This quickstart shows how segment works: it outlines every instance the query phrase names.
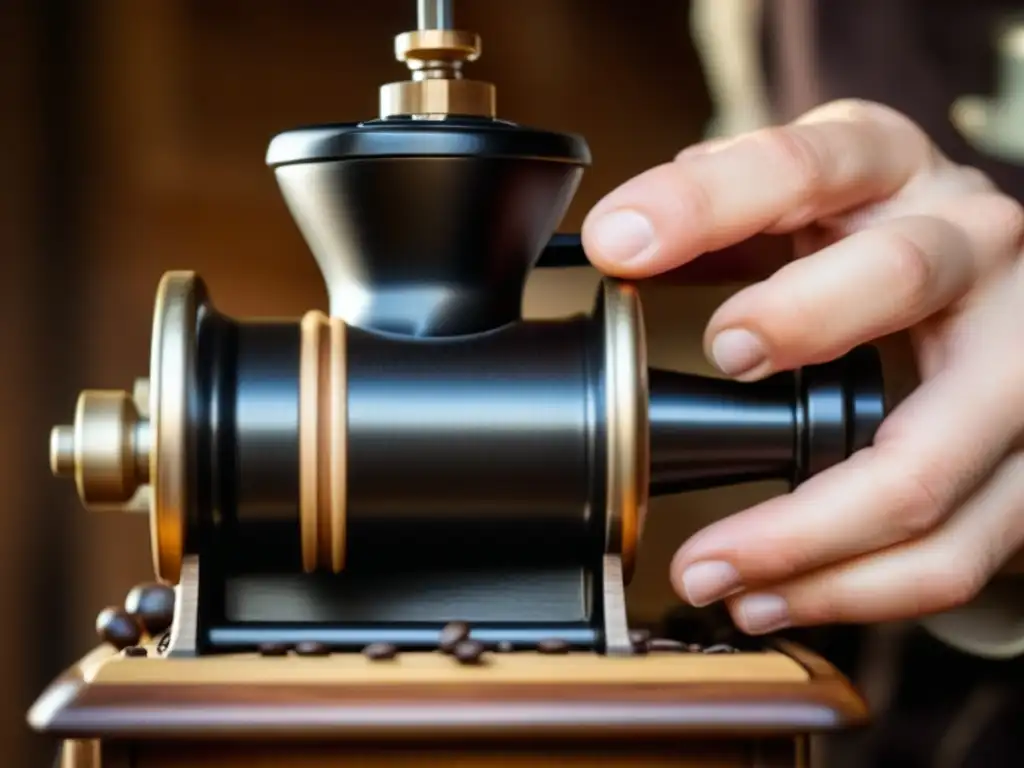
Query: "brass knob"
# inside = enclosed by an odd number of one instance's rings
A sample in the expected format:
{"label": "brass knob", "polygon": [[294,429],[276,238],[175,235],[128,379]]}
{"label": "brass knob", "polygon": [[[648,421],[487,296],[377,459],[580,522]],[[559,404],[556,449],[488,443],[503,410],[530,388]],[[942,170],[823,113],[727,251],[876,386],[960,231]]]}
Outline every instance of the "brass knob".
{"label": "brass knob", "polygon": [[405,63],[411,74],[410,80],[386,84],[380,88],[379,114],[382,119],[402,115],[444,116],[449,115],[474,116],[494,118],[496,114],[496,98],[494,84],[462,78],[463,63],[475,61],[480,56],[481,44],[479,36],[471,32],[448,29],[421,29],[400,34],[395,40],[395,55],[398,60]]}
{"label": "brass knob", "polygon": [[121,390],[85,390],[79,396],[73,425],[56,426],[51,432],[50,447],[51,470],[57,477],[73,477],[81,500],[87,508],[121,508],[133,500],[140,488],[148,483],[151,446],[149,422],[143,418],[132,396]]}

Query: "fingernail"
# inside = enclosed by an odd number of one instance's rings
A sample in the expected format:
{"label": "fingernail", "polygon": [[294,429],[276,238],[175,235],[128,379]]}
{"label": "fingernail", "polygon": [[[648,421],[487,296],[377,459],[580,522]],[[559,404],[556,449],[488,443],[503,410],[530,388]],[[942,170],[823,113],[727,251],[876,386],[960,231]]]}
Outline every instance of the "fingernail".
{"label": "fingernail", "polygon": [[746,596],[739,601],[736,608],[742,629],[751,634],[764,634],[785,628],[790,625],[788,606],[785,600],[777,595],[764,594]]}
{"label": "fingernail", "polygon": [[590,232],[592,240],[604,258],[621,263],[635,260],[648,255],[654,250],[655,236],[653,226],[647,218],[633,210],[620,210],[601,217],[592,226]]}
{"label": "fingernail", "polygon": [[720,561],[708,561],[694,564],[688,567],[682,575],[682,587],[688,602],[695,607],[702,607],[721,599],[738,590],[741,586],[741,579],[737,570],[728,563]]}
{"label": "fingernail", "polygon": [[711,347],[711,353],[715,366],[723,373],[732,377],[750,376],[759,373],[767,364],[767,354],[763,342],[751,332],[741,329],[730,329],[721,332],[714,337]]}

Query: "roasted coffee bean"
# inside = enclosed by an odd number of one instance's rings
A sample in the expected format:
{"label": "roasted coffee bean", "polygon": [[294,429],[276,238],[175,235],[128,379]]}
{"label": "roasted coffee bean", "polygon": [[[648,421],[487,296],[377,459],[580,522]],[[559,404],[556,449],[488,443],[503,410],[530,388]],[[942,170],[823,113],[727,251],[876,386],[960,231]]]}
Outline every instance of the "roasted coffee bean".
{"label": "roasted coffee bean", "polygon": [[569,650],[569,645],[565,640],[558,638],[548,638],[540,641],[536,647],[537,651],[542,654],[566,654]]}
{"label": "roasted coffee bean", "polygon": [[514,651],[514,646],[512,642],[505,640],[499,642],[496,647],[496,651],[503,653],[509,653]]}
{"label": "roasted coffee bean", "polygon": [[463,664],[475,664],[481,661],[485,648],[481,642],[471,639],[467,639],[457,642],[453,649],[452,653],[457,660]]}
{"label": "roasted coffee bean", "polygon": [[726,644],[714,644],[703,649],[703,653],[708,654],[724,654],[739,653],[738,649]]}
{"label": "roasted coffee bean", "polygon": [[396,646],[390,643],[378,642],[366,646],[363,650],[363,654],[368,658],[372,660],[389,660],[393,659],[397,656],[398,650]]}
{"label": "roasted coffee bean", "polygon": [[126,611],[113,607],[107,607],[98,614],[95,627],[97,634],[101,640],[110,644],[118,650],[137,645],[142,635],[142,628],[138,621]]}
{"label": "roasted coffee bean", "polygon": [[652,638],[647,644],[650,651],[673,651],[677,652],[686,650],[684,644],[675,640],[664,638]]}
{"label": "roasted coffee bean", "polygon": [[440,634],[439,641],[439,646],[442,651],[446,653],[451,653],[457,644],[469,637],[470,633],[470,627],[466,622],[456,621],[445,625]]}
{"label": "roasted coffee bean", "polygon": [[628,634],[630,642],[633,646],[646,645],[651,638],[651,631],[644,629],[632,629]]}
{"label": "roasted coffee bean", "polygon": [[275,657],[286,656],[289,650],[289,646],[283,643],[268,642],[260,645],[258,649],[260,655],[264,656]]}
{"label": "roasted coffee bean", "polygon": [[325,656],[330,655],[330,650],[328,646],[323,643],[312,641],[307,641],[296,644],[295,651],[298,655],[305,656]]}
{"label": "roasted coffee bean", "polygon": [[129,592],[125,601],[125,610],[137,619],[147,634],[154,636],[166,630],[172,623],[175,599],[175,594],[172,587],[154,582],[148,582],[137,585]]}
{"label": "roasted coffee bean", "polygon": [[146,648],[139,646],[129,646],[124,649],[123,652],[127,657],[146,657],[148,654]]}

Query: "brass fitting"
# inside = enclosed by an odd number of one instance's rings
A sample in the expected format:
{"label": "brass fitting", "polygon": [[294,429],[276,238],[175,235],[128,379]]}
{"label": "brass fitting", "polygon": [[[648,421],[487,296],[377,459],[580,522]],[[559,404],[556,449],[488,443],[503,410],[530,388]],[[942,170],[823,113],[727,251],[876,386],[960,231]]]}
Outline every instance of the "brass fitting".
{"label": "brass fitting", "polygon": [[73,477],[82,503],[89,509],[117,509],[134,508],[142,505],[135,502],[140,491],[150,480],[151,435],[148,414],[148,380],[136,381],[134,397],[121,390],[86,390],[79,395],[73,425],[54,426],[50,439],[50,460],[52,473],[59,477]]}
{"label": "brass fitting", "polygon": [[399,116],[441,116],[456,115],[494,118],[496,114],[496,94],[492,83],[462,79],[462,65],[476,60],[482,51],[480,37],[472,32],[444,29],[422,29],[399,34],[395,40],[395,55],[398,60],[406,64],[411,73],[411,80],[384,85],[380,90],[380,118]]}

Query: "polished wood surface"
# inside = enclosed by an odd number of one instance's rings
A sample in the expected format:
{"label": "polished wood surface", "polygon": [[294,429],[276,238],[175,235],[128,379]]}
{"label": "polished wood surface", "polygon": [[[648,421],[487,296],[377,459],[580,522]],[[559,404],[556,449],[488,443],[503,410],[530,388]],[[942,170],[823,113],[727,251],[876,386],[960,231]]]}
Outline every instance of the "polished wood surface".
{"label": "polished wood surface", "polygon": [[580,655],[547,658],[530,654],[494,655],[486,666],[462,667],[440,654],[411,654],[395,661],[373,662],[352,655],[311,658],[210,657],[191,660],[116,657],[108,649],[97,649],[53,684],[32,709],[30,721],[34,728],[63,737],[193,738],[318,739],[356,743],[370,739],[490,739],[512,735],[570,741],[758,735],[796,735],[857,725],[867,719],[864,704],[848,683],[823,660],[796,647],[782,646],[777,651],[711,656],[692,654],[640,656],[624,659]]}

